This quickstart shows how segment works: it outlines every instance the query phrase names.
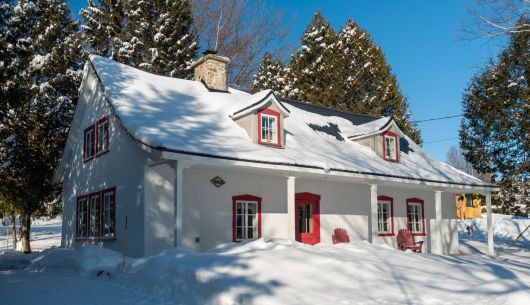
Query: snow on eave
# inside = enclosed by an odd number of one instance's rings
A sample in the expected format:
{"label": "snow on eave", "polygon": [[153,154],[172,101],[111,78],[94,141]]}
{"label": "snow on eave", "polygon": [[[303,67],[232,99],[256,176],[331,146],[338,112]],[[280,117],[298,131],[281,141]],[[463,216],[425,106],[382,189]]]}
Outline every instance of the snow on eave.
{"label": "snow on eave", "polygon": [[395,122],[392,117],[382,117],[380,119],[357,126],[359,129],[363,129],[364,126],[369,126],[360,133],[352,135],[347,136],[348,139],[353,140],[357,140],[375,135],[389,130],[393,125],[396,129],[400,130]]}
{"label": "snow on eave", "polygon": [[271,89],[266,89],[254,94],[252,99],[250,100],[248,104],[241,108],[233,110],[230,116],[233,119],[237,119],[246,115],[254,111],[255,110],[259,109],[265,105],[269,102],[273,103],[277,106],[281,113],[285,117],[289,117],[290,112],[283,104]]}

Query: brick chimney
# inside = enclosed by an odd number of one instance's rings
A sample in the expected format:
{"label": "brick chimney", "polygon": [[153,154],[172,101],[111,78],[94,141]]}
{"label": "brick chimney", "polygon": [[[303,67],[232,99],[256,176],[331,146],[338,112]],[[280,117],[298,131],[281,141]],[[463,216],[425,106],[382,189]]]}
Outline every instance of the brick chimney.
{"label": "brick chimney", "polygon": [[204,56],[197,61],[192,64],[191,67],[194,68],[194,80],[203,82],[209,90],[227,91],[227,66],[230,61],[229,58],[217,55],[215,51],[204,51]]}

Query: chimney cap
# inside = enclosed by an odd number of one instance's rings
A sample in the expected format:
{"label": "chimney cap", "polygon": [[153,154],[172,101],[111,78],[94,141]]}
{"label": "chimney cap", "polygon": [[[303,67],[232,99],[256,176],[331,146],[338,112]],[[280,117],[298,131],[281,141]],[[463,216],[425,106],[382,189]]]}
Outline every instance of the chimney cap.
{"label": "chimney cap", "polygon": [[212,50],[208,49],[206,50],[201,54],[206,55],[211,54],[214,55],[215,55],[219,52],[216,50]]}

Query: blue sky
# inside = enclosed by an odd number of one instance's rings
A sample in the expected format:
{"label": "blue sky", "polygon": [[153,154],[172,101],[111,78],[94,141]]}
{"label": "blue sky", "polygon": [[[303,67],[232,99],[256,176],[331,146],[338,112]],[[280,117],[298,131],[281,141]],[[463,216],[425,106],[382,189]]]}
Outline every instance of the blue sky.
{"label": "blue sky", "polygon": [[[408,98],[413,119],[418,120],[461,114],[461,96],[473,74],[477,72],[489,58],[495,56],[499,49],[499,42],[484,39],[469,41],[458,40],[463,22],[471,20],[466,9],[475,6],[475,0],[448,0],[440,1],[406,0],[399,1],[385,0],[374,1],[304,0],[270,0],[272,4],[286,13],[286,21],[289,25],[289,37],[298,47],[299,39],[316,10],[320,9],[335,29],[339,30],[348,18],[352,18],[362,27],[368,30],[375,42],[380,45],[398,80],[402,91]],[[458,131],[461,117],[418,124],[425,142],[424,149],[438,160],[445,161],[448,148],[458,144]],[[72,0],[74,12],[86,4],[86,0]],[[451,140],[428,143],[445,139]]]}

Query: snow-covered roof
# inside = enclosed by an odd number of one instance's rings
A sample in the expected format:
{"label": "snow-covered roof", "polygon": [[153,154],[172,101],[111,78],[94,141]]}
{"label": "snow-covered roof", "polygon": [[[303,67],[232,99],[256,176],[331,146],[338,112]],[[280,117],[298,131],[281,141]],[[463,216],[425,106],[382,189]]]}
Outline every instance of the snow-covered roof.
{"label": "snow-covered roof", "polygon": [[399,163],[385,161],[371,149],[347,138],[361,132],[372,131],[385,125],[389,118],[368,118],[369,124],[363,127],[338,112],[330,111],[325,115],[298,102],[285,102],[281,105],[288,111],[289,117],[284,120],[285,136],[285,148],[273,148],[253,143],[245,131],[230,117],[234,112],[262,101],[268,93],[262,92],[253,95],[230,87],[227,92],[211,92],[200,82],[154,75],[98,56],[91,56],[90,60],[102,84],[116,114],[130,134],[143,143],[154,148],[186,154],[241,161],[320,169],[330,172],[345,172],[451,184],[489,187],[491,185],[431,158],[407,136],[403,135]]}

